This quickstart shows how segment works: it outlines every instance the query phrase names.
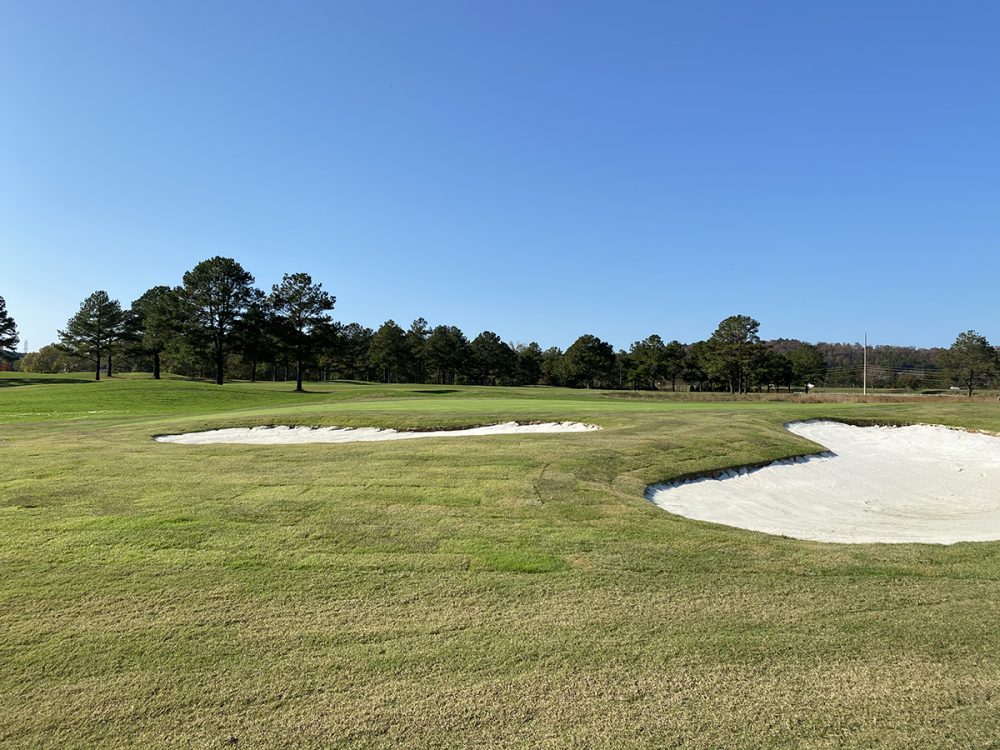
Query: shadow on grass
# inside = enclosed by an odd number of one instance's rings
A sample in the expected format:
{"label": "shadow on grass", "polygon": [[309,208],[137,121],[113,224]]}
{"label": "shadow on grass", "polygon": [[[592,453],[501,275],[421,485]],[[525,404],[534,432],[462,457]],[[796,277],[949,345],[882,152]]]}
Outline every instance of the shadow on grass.
{"label": "shadow on grass", "polygon": [[39,375],[37,376],[9,377],[0,378],[0,387],[8,387],[34,385],[45,384],[45,385],[64,384],[73,384],[85,382],[94,382],[93,376],[88,377],[84,376],[78,377],[62,377]]}

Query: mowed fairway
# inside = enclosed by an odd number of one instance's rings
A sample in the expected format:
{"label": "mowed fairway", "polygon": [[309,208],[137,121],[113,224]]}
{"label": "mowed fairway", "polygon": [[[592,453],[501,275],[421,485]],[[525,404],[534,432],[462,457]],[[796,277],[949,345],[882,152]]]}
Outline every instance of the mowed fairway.
{"label": "mowed fairway", "polygon": [[[294,395],[289,384],[226,384],[121,379],[96,384],[52,376],[50,383],[0,386],[0,742],[4,748],[663,747],[996,748],[1000,726],[1000,544],[850,546],[800,542],[673,517],[643,500],[645,485],[706,470],[767,461],[817,449],[781,428],[786,421],[819,417],[943,423],[1000,431],[1000,404],[980,401],[821,404],[790,401],[698,402],[672,397],[645,400],[569,390],[315,384]],[[303,446],[186,446],[155,443],[153,435],[241,425],[286,424],[396,427],[462,427],[510,420],[595,422],[601,432]]]}

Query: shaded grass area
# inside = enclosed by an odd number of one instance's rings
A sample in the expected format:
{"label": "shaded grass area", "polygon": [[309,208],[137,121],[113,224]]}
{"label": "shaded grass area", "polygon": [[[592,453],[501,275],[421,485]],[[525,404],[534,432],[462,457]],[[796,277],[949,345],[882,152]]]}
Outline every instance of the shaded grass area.
{"label": "shaded grass area", "polygon": [[92,379],[81,373],[74,373],[70,375],[49,375],[12,372],[0,372],[0,388],[31,385],[56,385],[88,382]]}
{"label": "shaded grass area", "polygon": [[[1000,406],[983,403],[830,404],[618,401],[579,391],[456,389],[444,394],[415,394],[416,388],[336,385],[305,400],[271,386],[137,383],[108,388],[68,385],[14,388],[0,396],[0,524],[0,745],[7,747],[227,747],[234,737],[238,747],[990,747],[1000,732],[996,693],[1000,678],[1000,544],[920,545],[829,545],[784,539],[669,516],[641,499],[647,483],[810,451],[816,446],[783,430],[783,422],[806,418],[933,422],[1000,431]],[[464,426],[512,419],[594,421],[605,429],[592,433],[303,446],[183,446],[154,443],[152,434],[240,424],[323,424],[407,427]],[[7,411],[8,393],[34,394]],[[87,416],[99,401],[111,411]]]}

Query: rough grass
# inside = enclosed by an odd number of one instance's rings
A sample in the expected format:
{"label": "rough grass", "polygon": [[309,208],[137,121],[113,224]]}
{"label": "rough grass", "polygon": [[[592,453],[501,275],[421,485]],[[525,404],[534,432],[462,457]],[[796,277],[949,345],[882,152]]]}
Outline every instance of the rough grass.
{"label": "rough grass", "polygon": [[[0,392],[0,746],[13,748],[172,747],[802,747],[994,747],[1000,731],[997,691],[1000,686],[1000,544],[843,546],[794,541],[673,517],[642,500],[646,483],[806,452],[816,447],[782,430],[784,421],[807,418],[929,422],[1000,431],[1000,404],[954,400],[889,404],[624,400],[578,391],[312,385],[308,395],[291,394],[283,384],[214,386],[180,381],[29,384]],[[157,444],[151,435],[238,424],[325,424],[406,427],[464,426],[514,419],[594,421],[602,432],[311,446],[188,446]]]}

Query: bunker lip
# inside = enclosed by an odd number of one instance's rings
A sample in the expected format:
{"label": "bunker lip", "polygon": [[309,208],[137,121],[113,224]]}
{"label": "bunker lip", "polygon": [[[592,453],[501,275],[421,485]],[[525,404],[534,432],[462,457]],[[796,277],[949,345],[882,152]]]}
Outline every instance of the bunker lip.
{"label": "bunker lip", "polygon": [[427,438],[470,437],[496,435],[542,434],[590,432],[601,428],[597,425],[574,422],[555,422],[521,423],[511,422],[459,429],[404,431],[387,428],[364,427],[358,428],[293,426],[262,426],[246,428],[229,428],[178,434],[153,436],[157,442],[193,445],[226,444],[259,445],[332,444],[359,442],[375,442]]}
{"label": "bunker lip", "polygon": [[645,497],[663,510],[689,518],[798,539],[840,543],[917,543],[950,544],[966,541],[1000,541],[1000,436],[934,425],[884,426],[858,426],[827,420],[786,423],[788,431],[824,446],[827,450],[756,466],[750,466],[648,487]]}

